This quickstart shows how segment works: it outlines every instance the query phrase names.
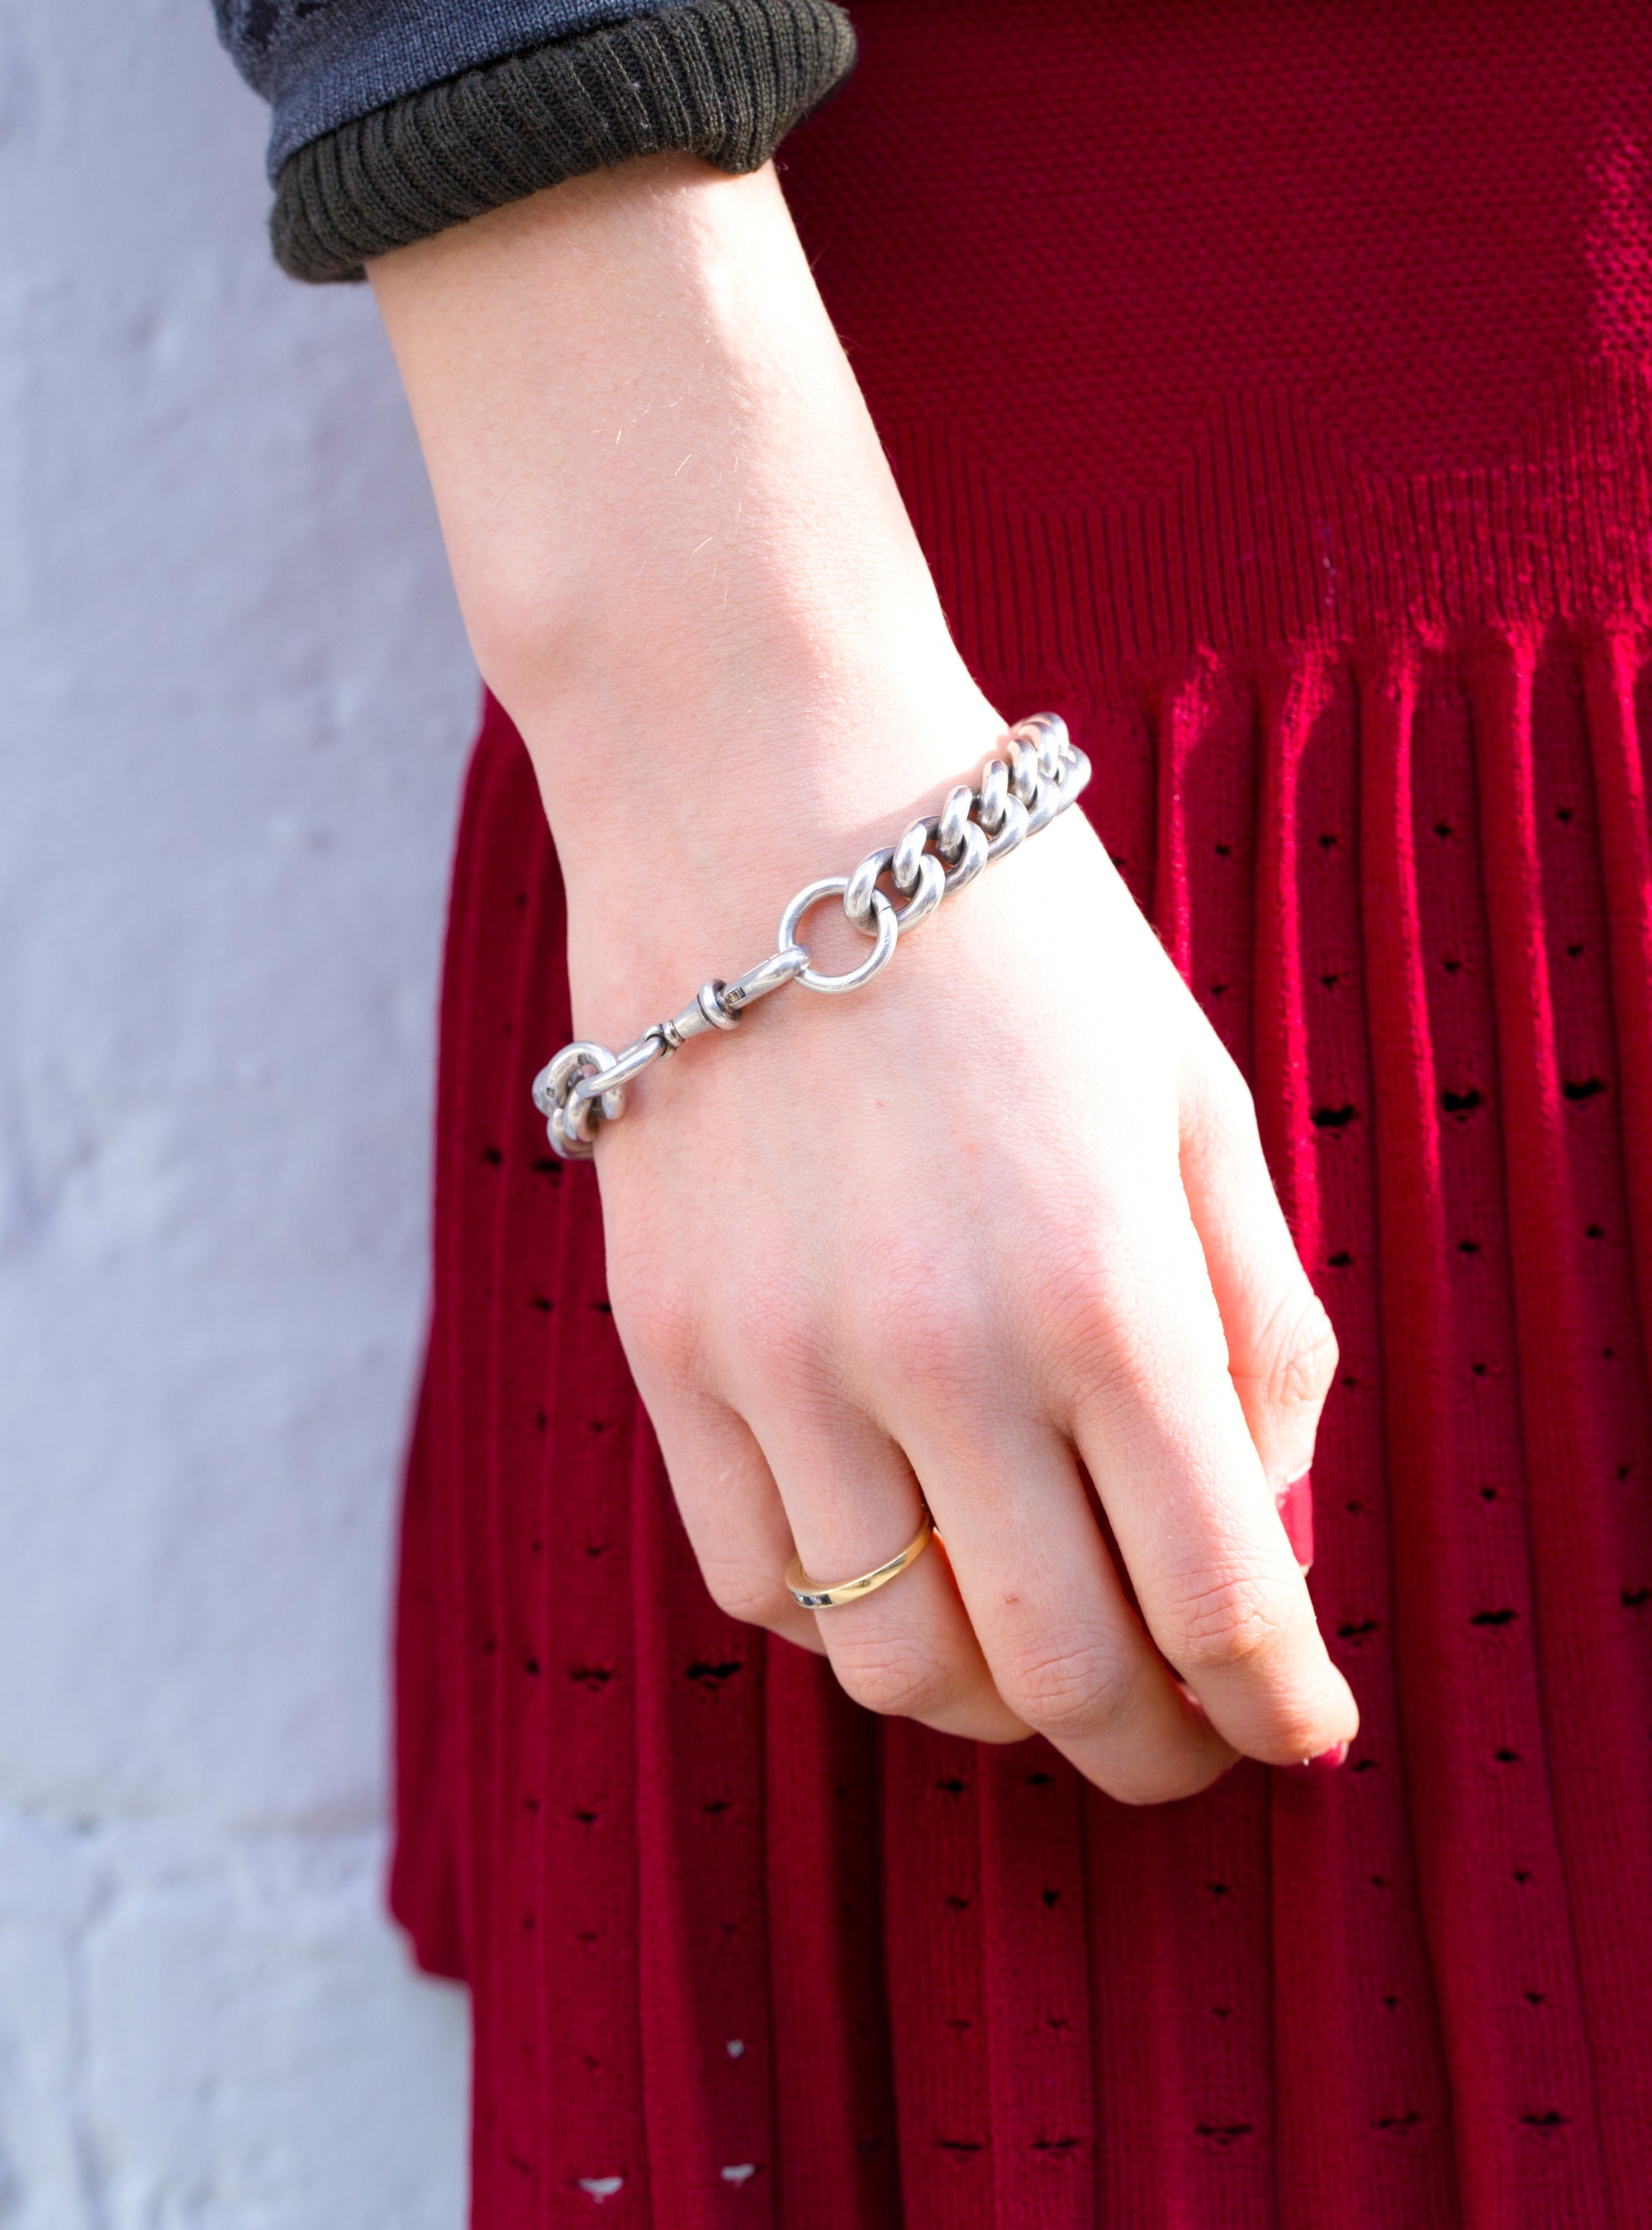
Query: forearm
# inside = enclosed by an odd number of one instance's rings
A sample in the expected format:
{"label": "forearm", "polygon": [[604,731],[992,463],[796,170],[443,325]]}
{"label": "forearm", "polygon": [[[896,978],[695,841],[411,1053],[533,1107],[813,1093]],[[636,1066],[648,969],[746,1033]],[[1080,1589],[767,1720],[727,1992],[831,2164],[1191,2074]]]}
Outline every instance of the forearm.
{"label": "forearm", "polygon": [[[371,274],[416,417],[462,606],[481,667],[526,738],[576,902],[598,891],[610,918],[660,913],[661,837],[670,838],[674,886],[708,930],[749,941],[795,883],[836,867],[966,768],[991,743],[996,725],[952,648],[927,571],[849,366],[821,304],[771,171],[731,180],[687,158],[667,156],[578,181],[381,260]],[[730,867],[757,852],[765,870]]]}
{"label": "forearm", "polygon": [[[597,1152],[610,1295],[705,1574],[731,1609],[826,1647],[851,1694],[952,1731],[998,1740],[1038,1725],[1102,1786],[1139,1798],[1190,1794],[1242,1750],[1283,1763],[1336,1748],[1356,1717],[1320,1642],[1274,1496],[1304,1469],[1336,1352],[1269,1188],[1244,1089],[1081,815],[1071,815],[923,925],[864,1000],[778,998],[714,1050],[650,1070],[634,1118],[604,1126]],[[575,1027],[611,1045],[770,950],[778,909],[803,882],[849,867],[986,754],[998,725],[959,661],[859,394],[811,284],[771,174],[732,182],[672,159],[627,166],[388,258],[375,276],[420,427],[477,655],[532,751],[566,873]],[[794,1548],[816,1574],[867,1571],[913,1537],[922,1490],[947,1544],[887,1592],[823,1614],[817,1634],[778,1582]],[[863,957],[855,931],[823,906],[807,931],[818,962]],[[1152,1640],[1120,1590],[1076,1458],[1101,1496]]]}

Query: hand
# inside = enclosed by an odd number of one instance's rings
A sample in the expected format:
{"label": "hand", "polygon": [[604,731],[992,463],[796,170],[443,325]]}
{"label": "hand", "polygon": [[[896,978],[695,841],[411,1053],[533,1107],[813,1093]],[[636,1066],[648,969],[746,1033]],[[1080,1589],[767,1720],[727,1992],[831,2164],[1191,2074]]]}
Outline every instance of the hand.
{"label": "hand", "polygon": [[[826,1651],[847,1692],[867,1705],[986,1741],[1042,1731],[1099,1787],[1138,1802],[1191,1794],[1243,1753],[1285,1764],[1320,1754],[1354,1732],[1353,1701],[1329,1661],[1275,1505],[1278,1490],[1307,1466],[1337,1350],[1275,1204],[1245,1087],[1088,828],[1074,813],[992,869],[910,937],[865,992],[830,1000],[790,989],[751,1011],[739,1029],[648,1072],[623,1121],[602,1130],[597,1150],[615,1313],[707,1585],[726,1611]],[[795,1542],[808,1572],[830,1580],[874,1567],[913,1537],[923,1494],[945,1540],[880,1593],[821,1614],[798,1610],[780,1581]],[[649,933],[678,958],[677,1005],[700,959],[694,895],[677,890]],[[610,1019],[611,991],[576,983],[577,1013]]]}
{"label": "hand", "polygon": [[[1286,1764],[1329,1751],[1355,1731],[1354,1702],[1326,1653],[1274,1499],[1307,1463],[1336,1350],[1274,1201],[1244,1087],[1081,816],[1071,813],[939,910],[865,993],[834,1001],[789,989],[754,1009],[738,1031],[650,1070],[597,1149],[616,1318],[709,1586],[727,1609],[828,1653],[844,1686],[870,1706],[988,1740],[1042,1730],[1101,1788],[1139,1801],[1197,1790],[1241,1752]],[[806,880],[847,867],[980,765],[1001,730],[952,648],[917,545],[770,173],[736,181],[662,157],[557,189],[382,260],[372,276],[413,403],[473,642],[533,755],[566,877],[576,1027],[611,1046],[768,951],[780,906]],[[946,1539],[877,1595],[818,1614],[798,1610],[781,1583],[794,1544],[816,1576],[845,1578],[891,1556],[914,1532],[921,1490]],[[806,932],[821,966],[843,966],[865,947],[822,908]]]}

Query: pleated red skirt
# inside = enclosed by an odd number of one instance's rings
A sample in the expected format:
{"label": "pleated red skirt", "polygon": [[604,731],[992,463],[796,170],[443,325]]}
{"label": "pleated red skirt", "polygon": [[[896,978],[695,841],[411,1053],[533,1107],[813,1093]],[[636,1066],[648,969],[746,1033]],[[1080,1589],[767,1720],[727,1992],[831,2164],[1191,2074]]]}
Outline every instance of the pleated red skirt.
{"label": "pleated red skirt", "polygon": [[586,2223],[679,2230],[1225,2230],[1640,2229],[1652,2214],[1652,876],[1645,780],[1652,706],[1652,11],[1633,0],[861,0],[859,74],[785,151],[787,188],[973,667],[1006,714],[1058,706],[1094,759],[1094,820],[1255,1090],[1277,1183],[1344,1347],[1314,1476],[1319,1616],[1364,1711],[1346,1770],[1313,1787],[1247,1764],[1195,1801],[1133,1812],[1101,1798],[1041,1743],[990,1751],[858,1711],[817,1661],[725,1620],[700,1588],[608,1313],[596,1183],[548,1154],[528,1080],[570,1030],[558,875],[519,740],[490,711],[470,776],[455,873],[442,1021],[434,1330],[406,1504],[399,1634],[399,1833],[393,1901],[427,1966],[468,1978],[475,2012],[474,2223],[486,2230]]}

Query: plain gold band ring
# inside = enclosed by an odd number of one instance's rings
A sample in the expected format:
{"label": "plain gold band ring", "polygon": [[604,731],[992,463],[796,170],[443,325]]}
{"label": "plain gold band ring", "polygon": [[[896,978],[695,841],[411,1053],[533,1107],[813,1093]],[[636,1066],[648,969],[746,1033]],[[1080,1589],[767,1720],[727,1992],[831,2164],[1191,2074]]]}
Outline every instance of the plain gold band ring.
{"label": "plain gold band ring", "polygon": [[785,1570],[785,1584],[801,1608],[823,1610],[860,1599],[884,1586],[905,1571],[925,1551],[934,1532],[932,1518],[926,1505],[918,1531],[906,1547],[887,1562],[854,1579],[828,1585],[815,1581],[803,1572],[800,1556],[794,1556]]}

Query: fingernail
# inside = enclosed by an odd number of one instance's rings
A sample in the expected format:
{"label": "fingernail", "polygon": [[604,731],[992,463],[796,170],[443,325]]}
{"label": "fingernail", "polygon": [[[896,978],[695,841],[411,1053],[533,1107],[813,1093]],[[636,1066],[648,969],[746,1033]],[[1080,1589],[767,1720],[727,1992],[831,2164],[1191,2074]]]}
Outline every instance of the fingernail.
{"label": "fingernail", "polygon": [[1314,1550],[1311,1470],[1304,1470],[1297,1478],[1287,1483],[1276,1494],[1276,1505],[1299,1567],[1306,1573],[1313,1563]]}
{"label": "fingernail", "polygon": [[1322,1754],[1302,1761],[1291,1770],[1319,1774],[1331,1772],[1342,1766],[1348,1756],[1351,1745],[1347,1741],[1343,1741]]}

